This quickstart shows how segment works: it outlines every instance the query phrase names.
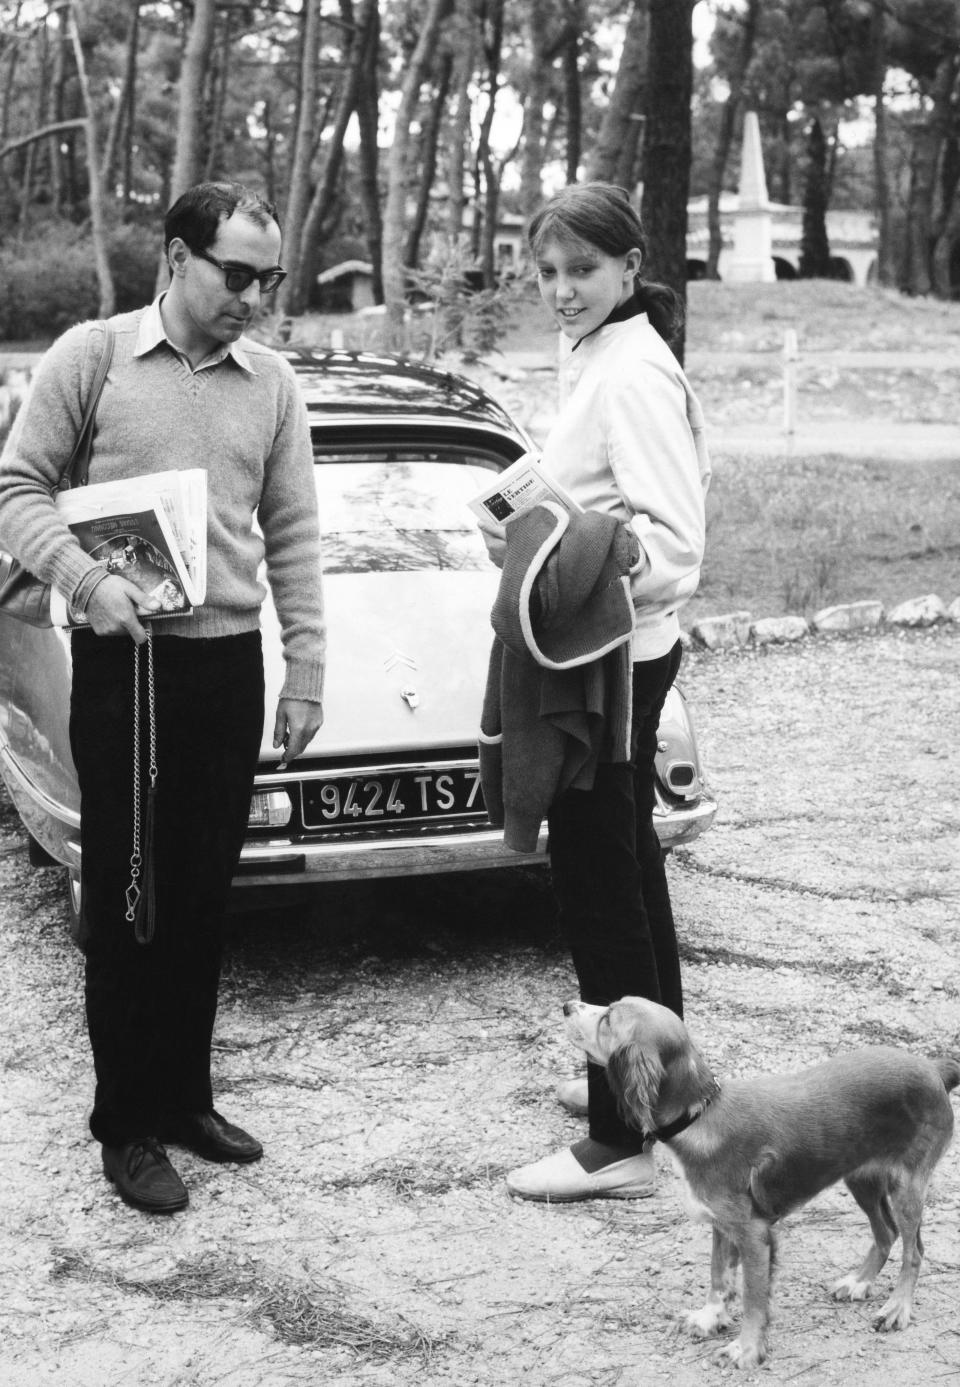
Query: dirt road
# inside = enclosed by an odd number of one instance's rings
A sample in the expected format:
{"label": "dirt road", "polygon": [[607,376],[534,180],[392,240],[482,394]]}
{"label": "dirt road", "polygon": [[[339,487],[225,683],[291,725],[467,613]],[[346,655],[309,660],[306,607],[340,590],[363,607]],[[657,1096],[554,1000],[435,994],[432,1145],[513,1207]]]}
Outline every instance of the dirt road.
{"label": "dirt road", "polygon": [[[166,1221],[126,1209],[103,1179],[85,1125],[91,1085],[80,1011],[81,963],[66,941],[60,874],[30,872],[13,812],[0,811],[0,1026],[3,1048],[0,1256],[0,1380],[9,1387],[286,1387],[290,1384],[586,1387],[686,1387],[736,1376],[713,1365],[710,1348],[675,1333],[679,1317],[702,1302],[708,1281],[709,1230],[684,1218],[670,1164],[660,1159],[661,1192],[640,1204],[549,1207],[512,1202],[503,1189],[503,1170],[574,1138],[581,1128],[552,1101],[554,1080],[578,1069],[560,1034],[558,1004],[575,990],[565,951],[554,935],[543,878],[454,880],[330,892],[297,912],[237,919],[232,931],[215,1046],[220,1108],[265,1139],[266,1159],[251,1169],[218,1168],[175,1153],[192,1195],[189,1210]],[[686,964],[688,1024],[719,1076],[807,1065],[839,1049],[886,1041],[929,1054],[960,1046],[960,745],[955,733],[960,631],[948,627],[688,659],[683,672],[722,807],[715,830],[672,860],[671,875]],[[900,1335],[873,1334],[869,1306],[832,1303],[826,1287],[860,1261],[868,1236],[864,1218],[847,1195],[834,1190],[785,1224],[769,1366],[735,1380],[854,1387],[932,1387],[960,1375],[960,1143],[944,1157],[930,1195],[915,1323]],[[886,1296],[896,1268],[890,1265],[877,1290]]]}

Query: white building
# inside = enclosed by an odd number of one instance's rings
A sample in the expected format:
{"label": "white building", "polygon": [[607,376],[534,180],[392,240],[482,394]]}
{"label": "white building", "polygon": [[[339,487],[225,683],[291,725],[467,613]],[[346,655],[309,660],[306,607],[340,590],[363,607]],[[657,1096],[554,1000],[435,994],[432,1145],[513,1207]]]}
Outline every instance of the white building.
{"label": "white building", "polygon": [[[744,121],[740,186],[738,192],[721,194],[720,211],[722,245],[717,269],[720,279],[732,282],[763,282],[796,277],[800,265],[803,207],[772,203],[768,198],[756,112],[747,112]],[[872,212],[857,210],[828,210],[825,219],[834,277],[861,285],[872,282],[877,270],[877,232]],[[688,202],[687,266],[690,280],[704,277],[709,249],[708,201],[705,196]]]}

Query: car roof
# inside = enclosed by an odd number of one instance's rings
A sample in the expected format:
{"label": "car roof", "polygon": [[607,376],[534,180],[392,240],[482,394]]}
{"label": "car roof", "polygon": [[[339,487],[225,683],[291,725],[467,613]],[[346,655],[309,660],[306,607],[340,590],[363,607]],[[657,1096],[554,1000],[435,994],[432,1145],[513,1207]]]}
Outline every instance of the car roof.
{"label": "car roof", "polygon": [[493,397],[480,386],[462,376],[392,354],[348,350],[287,347],[282,352],[296,371],[312,422],[320,422],[321,417],[328,414],[333,422],[343,422],[347,415],[367,423],[394,421],[409,423],[431,419],[506,433],[526,444],[522,428]]}

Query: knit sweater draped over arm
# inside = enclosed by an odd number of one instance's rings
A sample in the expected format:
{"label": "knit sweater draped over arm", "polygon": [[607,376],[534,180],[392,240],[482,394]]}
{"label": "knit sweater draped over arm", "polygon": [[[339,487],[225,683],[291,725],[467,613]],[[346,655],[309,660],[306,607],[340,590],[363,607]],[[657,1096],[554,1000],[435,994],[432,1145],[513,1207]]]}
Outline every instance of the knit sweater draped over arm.
{"label": "knit sweater draped over arm", "polygon": [[630,753],[631,693],[631,638],[634,622],[629,573],[637,551],[636,541],[622,522],[595,512],[572,516],[558,506],[545,503],[507,525],[506,553],[492,620],[495,633],[482,712],[479,750],[482,787],[491,824],[504,827],[504,844],[519,852],[535,851],[542,821],[555,798],[568,788],[591,788],[598,761],[627,761]]}

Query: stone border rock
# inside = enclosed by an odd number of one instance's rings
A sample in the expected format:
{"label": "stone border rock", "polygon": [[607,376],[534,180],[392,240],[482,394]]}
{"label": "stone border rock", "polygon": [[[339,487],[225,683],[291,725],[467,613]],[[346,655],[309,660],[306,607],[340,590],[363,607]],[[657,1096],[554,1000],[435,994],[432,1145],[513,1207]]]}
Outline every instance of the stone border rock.
{"label": "stone border rock", "polygon": [[771,644],[796,642],[814,634],[836,634],[877,628],[881,625],[912,628],[929,627],[942,622],[960,623],[960,596],[947,605],[934,593],[904,601],[886,612],[880,601],[863,601],[826,607],[815,613],[809,621],[798,615],[754,619],[748,611],[739,610],[728,614],[702,619],[680,637],[685,645],[712,651],[749,645],[764,646]]}

